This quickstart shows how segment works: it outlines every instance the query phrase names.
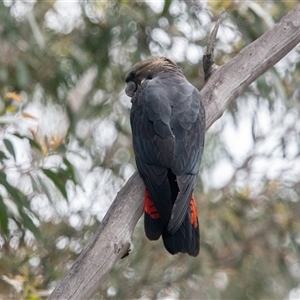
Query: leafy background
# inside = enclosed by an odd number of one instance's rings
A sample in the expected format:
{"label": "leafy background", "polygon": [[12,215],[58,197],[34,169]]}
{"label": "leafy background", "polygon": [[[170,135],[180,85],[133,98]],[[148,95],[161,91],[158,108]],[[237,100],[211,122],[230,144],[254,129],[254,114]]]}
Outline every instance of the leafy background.
{"label": "leafy background", "polygon": [[[124,94],[124,76],[134,63],[151,56],[165,55],[177,62],[190,82],[200,89],[204,85],[201,61],[209,34],[216,20],[221,17],[222,21],[216,45],[216,61],[220,66],[231,60],[241,49],[255,40],[282,18],[298,1],[187,1],[182,0],[148,1],[20,1],[4,0],[0,5],[0,169],[0,299],[41,299],[46,297],[71,266],[91,237],[118,191],[136,169],[131,144],[131,133],[129,121],[130,99]],[[201,229],[201,253],[197,259],[184,255],[170,256],[160,242],[150,242],[144,236],[142,222],[135,228],[130,255],[117,264],[93,299],[296,299],[300,297],[300,206],[299,201],[300,179],[299,134],[300,130],[299,81],[299,46],[248,87],[207,133],[204,157],[196,193]]]}

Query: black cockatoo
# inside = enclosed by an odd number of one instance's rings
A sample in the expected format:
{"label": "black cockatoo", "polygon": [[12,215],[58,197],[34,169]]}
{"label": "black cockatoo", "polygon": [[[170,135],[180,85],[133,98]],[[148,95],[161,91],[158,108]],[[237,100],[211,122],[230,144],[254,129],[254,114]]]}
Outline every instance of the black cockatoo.
{"label": "black cockatoo", "polygon": [[166,248],[172,255],[180,252],[195,256],[199,255],[199,225],[196,204],[193,194],[193,190],[196,184],[204,145],[205,127],[205,111],[198,90],[189,83],[178,66],[171,60],[165,57],[157,57],[148,59],[135,64],[126,76],[126,93],[131,99],[132,105],[130,118],[133,138],[133,147],[135,154],[137,167],[146,187],[144,210],[144,224],[146,236],[151,240],[157,240],[161,235]]}

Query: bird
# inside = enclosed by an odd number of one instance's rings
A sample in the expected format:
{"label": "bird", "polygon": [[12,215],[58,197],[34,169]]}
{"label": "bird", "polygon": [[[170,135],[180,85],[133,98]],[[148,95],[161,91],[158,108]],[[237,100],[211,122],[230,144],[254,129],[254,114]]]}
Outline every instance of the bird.
{"label": "bird", "polygon": [[205,133],[205,110],[199,92],[185,77],[178,65],[168,57],[153,57],[137,63],[130,69],[125,78],[125,92],[131,99],[130,121],[132,132],[132,141],[136,164],[138,170],[145,184],[144,215],[144,227],[146,236],[150,240],[157,240],[162,237],[165,249],[171,254],[186,253],[194,257],[198,256],[200,248],[200,237],[198,216],[195,198],[193,192],[197,182],[204,147]]}

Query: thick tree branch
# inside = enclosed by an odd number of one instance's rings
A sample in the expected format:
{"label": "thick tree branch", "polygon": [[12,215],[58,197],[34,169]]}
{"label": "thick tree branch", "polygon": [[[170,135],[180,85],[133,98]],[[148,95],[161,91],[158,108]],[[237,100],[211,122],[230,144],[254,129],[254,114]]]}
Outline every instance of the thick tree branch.
{"label": "thick tree branch", "polygon": [[[144,187],[141,179],[136,172],[120,191],[99,227],[93,238],[74,264],[67,275],[59,284],[51,295],[49,299],[79,299],[89,299],[98,289],[105,276],[119,259],[128,252],[130,245],[130,239],[135,226],[142,214]],[[300,4],[290,12],[275,26],[254,42],[245,48],[227,64],[215,70],[209,78],[205,86],[200,92],[206,109],[206,130],[210,127],[223,113],[230,103],[252,82],[281,59],[300,42]]]}

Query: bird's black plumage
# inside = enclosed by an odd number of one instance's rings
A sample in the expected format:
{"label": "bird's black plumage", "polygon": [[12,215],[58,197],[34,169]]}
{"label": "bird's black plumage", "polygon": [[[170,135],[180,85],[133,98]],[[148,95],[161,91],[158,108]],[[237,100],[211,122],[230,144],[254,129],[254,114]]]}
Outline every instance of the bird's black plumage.
{"label": "bird's black plumage", "polygon": [[204,145],[205,119],[205,113],[198,90],[188,82],[179,68],[173,61],[164,57],[159,57],[146,60],[136,64],[126,76],[126,93],[132,98],[131,123],[133,138],[133,146],[136,158],[137,167],[144,181],[152,202],[159,214],[159,218],[152,218],[146,210],[145,217],[145,229],[148,239],[158,239],[162,235],[165,246],[170,253],[186,252],[195,257],[199,251],[199,235],[198,220],[192,212],[193,200],[192,193],[196,184]]}

